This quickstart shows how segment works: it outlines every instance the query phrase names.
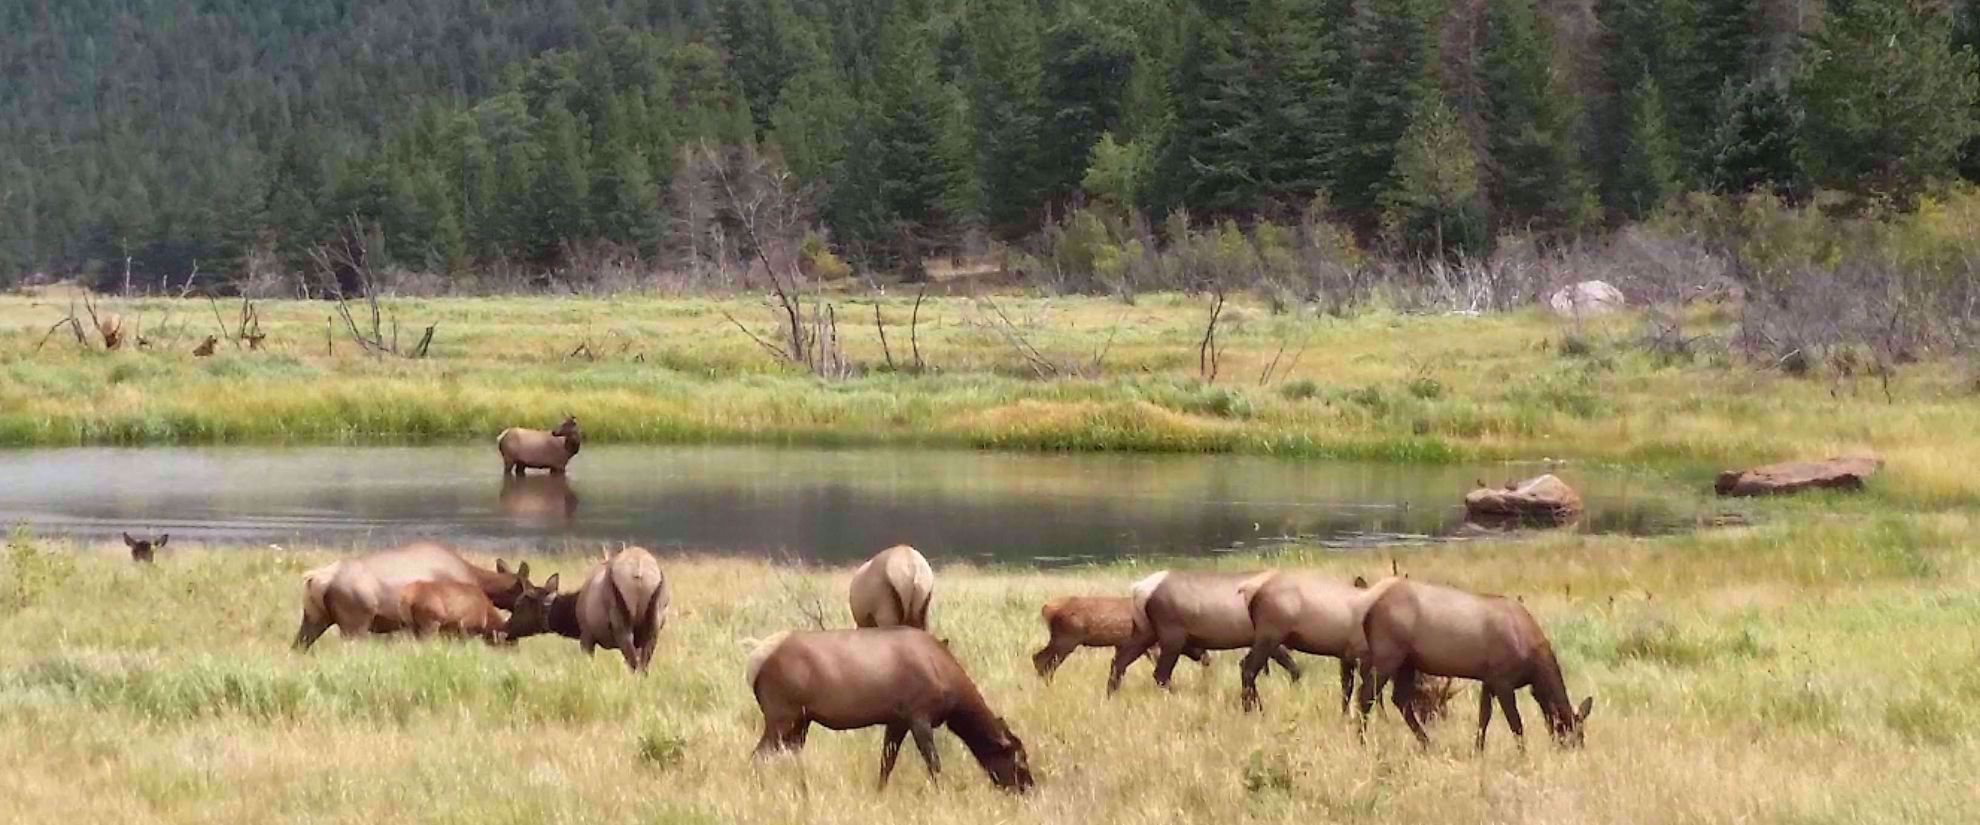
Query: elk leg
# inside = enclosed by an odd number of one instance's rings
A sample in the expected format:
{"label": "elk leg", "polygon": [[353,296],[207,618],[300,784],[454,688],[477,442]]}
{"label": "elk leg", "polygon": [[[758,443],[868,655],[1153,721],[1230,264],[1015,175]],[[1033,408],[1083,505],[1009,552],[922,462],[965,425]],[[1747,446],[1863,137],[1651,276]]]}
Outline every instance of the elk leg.
{"label": "elk leg", "polygon": [[1182,652],[1182,656],[1191,659],[1204,667],[1208,667],[1212,664],[1209,652],[1200,647],[1191,646],[1185,648]]}
{"label": "elk leg", "polygon": [[900,723],[889,723],[885,730],[878,785],[879,790],[885,789],[897,761],[902,744],[908,733],[908,726]]}
{"label": "elk leg", "polygon": [[615,643],[630,671],[637,673],[643,673],[639,647],[635,644],[632,631],[629,627],[623,627],[617,630]]}
{"label": "elk leg", "polygon": [[1268,667],[1271,645],[1262,639],[1253,645],[1241,663],[1241,708],[1245,713],[1261,709],[1261,704],[1256,685],[1260,672]]}
{"label": "elk leg", "polygon": [[1481,684],[1478,719],[1478,729],[1476,737],[1475,749],[1482,753],[1485,749],[1487,732],[1493,711],[1493,691],[1487,686]]}
{"label": "elk leg", "polygon": [[1511,689],[1498,691],[1498,699],[1506,720],[1507,726],[1513,731],[1522,753],[1525,748],[1522,720],[1518,709],[1516,692]]}
{"label": "elk leg", "polygon": [[1117,692],[1124,673],[1131,664],[1149,651],[1153,644],[1153,638],[1133,638],[1117,647],[1111,666],[1106,691],[1109,696]]}
{"label": "elk leg", "polygon": [[926,720],[911,720],[909,724],[917,749],[921,753],[932,781],[940,775],[940,763],[935,744],[932,727]]}
{"label": "elk leg", "polygon": [[1163,689],[1169,689],[1173,670],[1180,656],[1180,646],[1172,647],[1164,643],[1160,649],[1154,676],[1156,684]]}
{"label": "elk leg", "polygon": [[1054,637],[1048,644],[1036,652],[1032,658],[1039,677],[1049,682],[1058,667],[1073,651],[1074,645],[1062,645],[1060,637]]}
{"label": "elk leg", "polygon": [[1341,690],[1341,711],[1344,716],[1348,713],[1351,699],[1354,689],[1356,662],[1353,658],[1344,656],[1339,659],[1339,663]]}
{"label": "elk leg", "polygon": [[333,624],[327,621],[313,620],[306,609],[292,646],[294,650],[307,652],[326,630]]}
{"label": "elk leg", "polygon": [[1365,733],[1370,714],[1377,702],[1377,693],[1376,676],[1370,663],[1364,660],[1360,665],[1362,679],[1357,692],[1357,703],[1359,711],[1357,730],[1358,740],[1365,742]]}
{"label": "elk leg", "polygon": [[1271,655],[1272,660],[1285,669],[1291,681],[1297,683],[1303,676],[1302,670],[1292,657],[1288,649],[1282,646],[1276,646]]}
{"label": "elk leg", "polygon": [[778,720],[765,716],[764,730],[753,752],[753,758],[759,760],[766,758],[785,748],[787,738],[786,733],[789,725]]}
{"label": "elk leg", "polygon": [[1397,672],[1393,680],[1392,700],[1403,717],[1405,722],[1418,739],[1420,745],[1427,748],[1429,739],[1415,711],[1417,695],[1416,686],[1416,670],[1406,667]]}

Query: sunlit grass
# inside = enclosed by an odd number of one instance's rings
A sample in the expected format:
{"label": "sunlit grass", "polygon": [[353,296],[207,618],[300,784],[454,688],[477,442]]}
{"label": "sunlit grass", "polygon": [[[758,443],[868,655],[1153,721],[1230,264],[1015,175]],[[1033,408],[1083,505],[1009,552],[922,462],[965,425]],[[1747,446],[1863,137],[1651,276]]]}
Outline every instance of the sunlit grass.
{"label": "sunlit grass", "polygon": [[[1186,564],[1238,568],[1266,563],[1376,576],[1394,563],[1414,577],[1520,596],[1550,632],[1574,694],[1598,698],[1586,750],[1563,753],[1544,741],[1536,708],[1523,699],[1532,744],[1523,756],[1498,726],[1483,757],[1469,752],[1475,694],[1461,693],[1422,754],[1389,712],[1361,745],[1337,712],[1331,668],[1318,664],[1301,684],[1264,680],[1265,714],[1237,712],[1236,653],[1221,653],[1208,671],[1184,663],[1172,695],[1157,694],[1138,663],[1119,697],[1103,699],[1104,652],[1078,652],[1049,686],[1037,681],[1027,657],[1044,639],[1037,606],[1054,594],[1119,592],[1150,569],[1146,561],[1046,572],[939,562],[933,623],[1028,745],[1041,786],[1029,799],[995,793],[954,739],[940,735],[947,775],[932,789],[909,755],[887,794],[872,793],[880,734],[815,731],[803,757],[754,767],[747,757],[760,721],[741,674],[752,641],[803,623],[811,598],[841,627],[846,569],[803,570],[707,556],[666,558],[675,606],[651,675],[637,680],[609,653],[586,660],[571,641],[539,637],[509,651],[472,644],[348,643],[330,633],[309,656],[286,649],[298,617],[299,574],[331,554],[175,545],[150,569],[130,564],[116,547],[80,548],[16,537],[0,557],[0,760],[0,794],[20,821],[859,822],[1093,821],[1838,822],[1969,821],[1977,810],[1970,780],[1980,761],[1980,614],[1972,516],[1827,515],[1796,503],[1765,526],[1650,539],[1568,535],[1370,555],[1297,548],[1276,557],[1199,559]],[[574,576],[585,557],[530,557],[533,569]]]}
{"label": "sunlit grass", "polygon": [[[881,305],[896,365],[908,364],[910,296],[861,297],[841,303],[847,355],[870,371],[846,381],[824,382],[774,363],[723,318],[720,309],[773,334],[768,308],[751,300],[526,298],[409,300],[391,304],[403,329],[439,322],[433,357],[422,361],[367,356],[327,323],[329,306],[280,300],[260,304],[269,350],[249,353],[225,345],[211,360],[187,354],[214,326],[209,306],[197,301],[111,301],[107,307],[141,319],[151,351],[85,352],[58,336],[37,354],[33,347],[65,305],[17,297],[0,298],[0,445],[298,442],[360,443],[476,440],[517,424],[551,425],[566,412],[579,414],[593,442],[903,443],[1021,449],[1229,452],[1427,462],[1546,457],[1668,465],[1706,478],[1711,469],[1759,461],[1874,450],[1889,461],[1872,494],[1929,507],[1980,504],[1980,441],[1955,436],[1980,430],[1971,370],[1940,360],[1900,366],[1887,400],[1881,384],[1869,378],[1792,377],[1712,355],[1682,365],[1663,362],[1630,345],[1636,322],[1627,316],[1573,328],[1536,312],[1475,318],[1406,316],[1375,309],[1353,318],[1272,315],[1260,306],[1237,305],[1220,326],[1224,350],[1214,384],[1198,376],[1202,302],[1183,296],[1156,294],[1129,306],[1096,298],[1004,298],[998,302],[1024,336],[1050,359],[1085,370],[1105,351],[1091,377],[1038,378],[983,312],[964,299],[928,299],[916,335],[930,372],[890,371],[871,320],[872,303]],[[1694,320],[1702,330],[1725,321],[1707,310]],[[598,357],[570,358],[580,342]],[[1272,380],[1259,378],[1278,359]]]}

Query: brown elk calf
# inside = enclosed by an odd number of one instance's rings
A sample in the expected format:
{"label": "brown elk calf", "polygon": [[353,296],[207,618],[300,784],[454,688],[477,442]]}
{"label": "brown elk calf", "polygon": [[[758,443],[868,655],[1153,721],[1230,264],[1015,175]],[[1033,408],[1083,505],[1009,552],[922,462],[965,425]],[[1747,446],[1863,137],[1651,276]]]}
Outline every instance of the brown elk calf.
{"label": "brown elk calf", "polygon": [[425,638],[441,631],[453,635],[478,637],[492,644],[504,641],[502,631],[504,618],[480,587],[459,582],[445,581],[422,581],[406,585],[399,594],[415,637]]}
{"label": "brown elk calf", "polygon": [[124,542],[129,549],[132,560],[141,563],[152,563],[154,559],[154,551],[163,548],[169,540],[169,534],[161,534],[155,539],[135,539],[126,531],[122,536]]}
{"label": "brown elk calf", "polygon": [[[1041,609],[1041,615],[1050,635],[1048,642],[1031,657],[1039,676],[1049,682],[1058,667],[1079,647],[1117,648],[1131,640],[1134,634],[1133,605],[1131,597],[1091,596],[1068,596],[1050,599]],[[1206,666],[1210,663],[1208,652],[1192,647],[1184,650],[1182,655]]]}

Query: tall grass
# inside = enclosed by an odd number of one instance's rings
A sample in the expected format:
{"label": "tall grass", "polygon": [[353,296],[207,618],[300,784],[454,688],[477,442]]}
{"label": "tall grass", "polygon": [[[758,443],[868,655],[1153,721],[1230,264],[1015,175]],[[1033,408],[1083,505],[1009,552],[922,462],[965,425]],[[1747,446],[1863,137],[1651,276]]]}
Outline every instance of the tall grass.
{"label": "tall grass", "polygon": [[[1958,365],[1932,361],[1898,366],[1888,400],[1878,378],[1821,373],[1803,378],[1720,360],[1674,361],[1637,348],[1630,317],[1566,326],[1537,312],[1465,318],[1398,315],[1376,309],[1350,319],[1272,313],[1264,306],[1234,305],[1220,324],[1224,352],[1215,384],[1196,374],[1204,306],[1189,296],[1156,294],[1127,307],[1098,298],[1007,298],[998,302],[1018,332],[1055,362],[1100,366],[1077,377],[1038,379],[1009,343],[996,318],[963,299],[928,299],[917,335],[929,372],[890,371],[872,325],[843,327],[849,358],[871,369],[847,381],[827,382],[781,368],[725,321],[718,310],[768,327],[766,307],[744,300],[444,299],[400,302],[395,309],[405,321],[439,321],[439,342],[427,360],[370,357],[333,335],[334,353],[325,346],[324,307],[305,302],[268,302],[261,307],[270,348],[256,353],[225,346],[210,360],[189,357],[209,309],[197,301],[143,300],[105,307],[143,318],[150,351],[86,352],[59,338],[35,352],[54,306],[18,297],[0,298],[0,445],[413,442],[482,439],[512,424],[550,425],[568,411],[580,415],[593,442],[905,443],[1012,449],[1232,452],[1429,462],[1549,457],[1710,467],[1874,449],[1890,462],[1872,488],[1894,500],[1932,506],[1980,503],[1980,483],[1967,468],[1980,461],[1980,443],[1951,436],[1980,429],[1971,380]],[[897,364],[902,363],[912,298],[846,297],[846,316],[865,317],[856,304],[880,304]],[[1724,323],[1712,310],[1698,310],[1695,324]],[[1562,354],[1556,343],[1572,333],[1577,354]],[[583,342],[597,358],[568,357]]]}
{"label": "tall grass", "polygon": [[[933,623],[1026,743],[1041,786],[1026,799],[995,793],[953,738],[938,733],[947,774],[932,786],[910,756],[886,794],[872,792],[880,734],[814,730],[805,754],[754,766],[748,757],[760,720],[741,673],[753,641],[807,622],[803,593],[823,594],[828,622],[846,624],[837,601],[850,572],[690,555],[664,560],[676,598],[652,674],[637,679],[612,654],[586,659],[570,641],[537,637],[510,651],[473,644],[324,640],[307,656],[286,649],[298,616],[299,574],[330,554],[172,546],[154,567],[132,566],[115,547],[76,547],[15,535],[0,565],[0,756],[0,792],[19,821],[512,822],[623,820],[678,822],[1306,821],[1657,822],[1953,822],[1972,818],[1971,774],[1980,764],[1980,620],[1973,518],[1948,514],[1830,519],[1644,540],[1580,536],[1395,552],[1396,564],[1416,578],[1519,596],[1550,632],[1574,695],[1597,697],[1586,749],[1561,752],[1546,742],[1531,700],[1522,700],[1533,741],[1522,755],[1496,725],[1486,755],[1471,754],[1473,692],[1462,692],[1422,753],[1388,711],[1361,745],[1337,711],[1331,679],[1265,680],[1266,713],[1239,714],[1234,653],[1179,670],[1174,693],[1158,693],[1138,663],[1118,697],[1103,697],[1105,652],[1076,653],[1050,686],[1037,681],[1027,657],[1044,639],[1037,606],[1053,594],[1119,592],[1152,567],[1148,561],[1044,572],[939,562]],[[1344,575],[1387,573],[1390,557],[1295,548],[1275,557],[1176,560],[1177,565],[1237,568],[1267,563]],[[570,579],[590,562],[581,557],[531,557],[532,567]]]}

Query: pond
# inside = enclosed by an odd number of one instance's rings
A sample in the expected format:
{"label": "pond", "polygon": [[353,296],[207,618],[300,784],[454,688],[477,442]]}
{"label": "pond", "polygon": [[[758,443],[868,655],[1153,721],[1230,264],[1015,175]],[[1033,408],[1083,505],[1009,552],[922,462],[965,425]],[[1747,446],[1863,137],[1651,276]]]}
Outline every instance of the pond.
{"label": "pond", "polygon": [[[1446,540],[1468,535],[1461,500],[1477,478],[1496,483],[1549,471],[1540,464],[1430,466],[1333,462],[1222,455],[1037,454],[913,449],[831,450],[748,446],[622,446],[589,444],[566,477],[505,478],[492,445],[394,447],[48,449],[0,452],[0,520],[40,533],[106,540],[122,530],[171,532],[174,546],[194,542],[373,547],[430,537],[473,548],[555,550],[624,541],[664,550],[750,554],[834,562],[858,559],[892,543],[911,543],[932,557],[1047,566],[1130,556],[1195,555],[1299,540],[1345,549]],[[1639,534],[1665,532],[1691,522],[1686,497],[1669,481],[1621,471],[1568,465],[1551,469],[1581,491],[1589,509],[1575,530]]]}

